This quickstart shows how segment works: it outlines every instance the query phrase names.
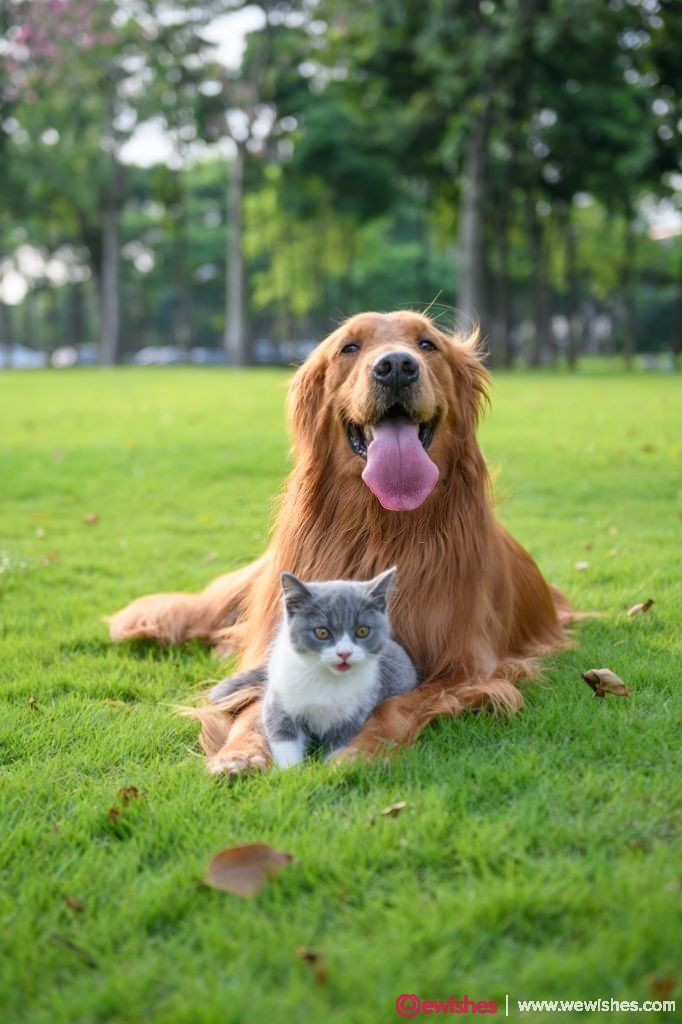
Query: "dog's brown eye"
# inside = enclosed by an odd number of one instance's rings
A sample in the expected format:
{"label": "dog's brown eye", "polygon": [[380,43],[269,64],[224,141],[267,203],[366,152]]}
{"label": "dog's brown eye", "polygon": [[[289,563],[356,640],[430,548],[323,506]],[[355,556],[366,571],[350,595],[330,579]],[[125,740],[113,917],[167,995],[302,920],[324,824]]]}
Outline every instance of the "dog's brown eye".
{"label": "dog's brown eye", "polygon": [[352,354],[358,352],[360,349],[360,344],[353,342],[345,345],[341,350],[341,354]]}
{"label": "dog's brown eye", "polygon": [[369,628],[365,626],[361,626],[356,629],[355,634],[356,632],[356,637],[361,638],[366,638],[369,633]]}
{"label": "dog's brown eye", "polygon": [[319,627],[314,630],[315,636],[320,640],[324,640],[329,639],[330,635],[329,630],[323,627]]}
{"label": "dog's brown eye", "polygon": [[420,349],[427,351],[437,351],[436,346],[428,339],[421,339],[418,344]]}

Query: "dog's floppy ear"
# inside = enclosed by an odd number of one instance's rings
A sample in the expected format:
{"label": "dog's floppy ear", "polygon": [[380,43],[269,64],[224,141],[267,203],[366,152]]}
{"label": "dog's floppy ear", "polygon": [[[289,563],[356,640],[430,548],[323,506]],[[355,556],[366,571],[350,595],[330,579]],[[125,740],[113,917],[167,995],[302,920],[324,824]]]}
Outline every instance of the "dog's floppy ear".
{"label": "dog's floppy ear", "polygon": [[490,374],[483,362],[485,353],[482,345],[480,328],[476,325],[467,337],[456,332],[451,336],[438,331],[442,341],[456,379],[463,387],[458,388],[458,394],[465,399],[465,403],[474,425],[478,422],[483,408],[489,404],[489,389],[491,381]]}
{"label": "dog's floppy ear", "polygon": [[321,425],[320,421],[324,405],[325,378],[327,366],[327,361],[318,347],[299,368],[294,377],[290,387],[287,404],[289,420],[296,448],[306,442],[310,443],[315,437]]}

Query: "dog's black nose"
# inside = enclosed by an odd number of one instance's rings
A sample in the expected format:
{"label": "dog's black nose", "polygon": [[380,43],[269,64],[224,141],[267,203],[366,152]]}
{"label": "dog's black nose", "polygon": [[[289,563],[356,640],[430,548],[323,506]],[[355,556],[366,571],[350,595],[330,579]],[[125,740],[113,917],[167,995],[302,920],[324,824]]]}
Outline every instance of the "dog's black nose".
{"label": "dog's black nose", "polygon": [[419,377],[419,365],[416,359],[408,352],[395,351],[380,356],[375,362],[372,369],[373,376],[380,384],[391,387],[395,390],[403,388],[417,381]]}

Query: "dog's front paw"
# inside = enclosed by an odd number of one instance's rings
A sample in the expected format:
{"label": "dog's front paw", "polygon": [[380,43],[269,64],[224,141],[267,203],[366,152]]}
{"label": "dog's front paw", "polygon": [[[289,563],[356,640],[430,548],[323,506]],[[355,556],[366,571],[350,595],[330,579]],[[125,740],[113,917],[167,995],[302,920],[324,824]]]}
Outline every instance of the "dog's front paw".
{"label": "dog's front paw", "polygon": [[245,774],[256,772],[263,772],[268,768],[269,759],[265,751],[253,749],[249,750],[239,749],[232,750],[225,748],[207,761],[207,769],[210,775],[219,777],[223,776],[232,779]]}
{"label": "dog's front paw", "polygon": [[375,736],[369,735],[365,736],[361,733],[357,738],[333,754],[330,759],[332,764],[349,764],[359,761],[369,761],[383,756],[387,756],[397,748],[396,744],[382,736]]}

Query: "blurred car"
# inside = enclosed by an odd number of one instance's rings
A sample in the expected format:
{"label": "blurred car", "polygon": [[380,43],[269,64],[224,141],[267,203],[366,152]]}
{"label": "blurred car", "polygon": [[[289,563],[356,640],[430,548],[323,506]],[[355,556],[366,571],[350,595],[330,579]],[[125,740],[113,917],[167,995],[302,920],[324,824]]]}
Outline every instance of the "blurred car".
{"label": "blurred car", "polygon": [[0,369],[38,369],[46,366],[48,361],[47,353],[34,350],[19,344],[14,344],[8,347],[0,345]]}
{"label": "blurred car", "polygon": [[99,364],[99,359],[98,346],[95,344],[88,343],[76,346],[62,346],[54,350],[50,358],[50,364],[53,368],[60,369],[66,369],[77,365],[82,366],[94,366]]}
{"label": "blurred car", "polygon": [[177,365],[188,362],[187,352],[179,347],[167,345],[169,346],[149,346],[142,349],[135,353],[132,357],[131,362],[136,365],[145,366],[162,366]]}

